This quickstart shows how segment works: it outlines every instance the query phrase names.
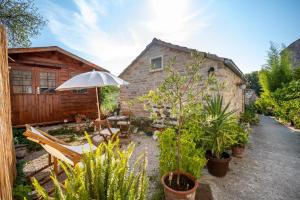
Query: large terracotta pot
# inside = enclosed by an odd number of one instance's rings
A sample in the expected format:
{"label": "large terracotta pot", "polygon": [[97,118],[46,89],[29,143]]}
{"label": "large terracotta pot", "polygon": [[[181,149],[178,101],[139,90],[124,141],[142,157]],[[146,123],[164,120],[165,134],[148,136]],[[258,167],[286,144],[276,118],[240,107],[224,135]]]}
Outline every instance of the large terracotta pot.
{"label": "large terracotta pot", "polygon": [[[174,171],[176,172],[169,172],[164,175],[163,176],[161,179],[162,184],[164,188],[165,199],[168,200],[195,200],[196,191],[198,186],[198,183],[195,177],[190,174],[182,172],[180,172]],[[188,190],[177,190],[170,187],[169,183],[168,185],[169,177],[171,173],[173,173],[173,178],[180,174],[180,178],[182,178],[189,181],[190,183],[190,189]]]}
{"label": "large terracotta pot", "polygon": [[226,175],[229,168],[229,163],[231,159],[230,155],[229,154],[224,152],[222,157],[224,158],[220,159],[214,157],[210,154],[207,154],[206,156],[208,160],[207,165],[207,166],[209,173],[213,175],[213,176],[222,177]]}
{"label": "large terracotta pot", "polygon": [[232,147],[232,155],[239,158],[242,158],[244,154],[245,148],[245,146],[243,145],[236,145]]}

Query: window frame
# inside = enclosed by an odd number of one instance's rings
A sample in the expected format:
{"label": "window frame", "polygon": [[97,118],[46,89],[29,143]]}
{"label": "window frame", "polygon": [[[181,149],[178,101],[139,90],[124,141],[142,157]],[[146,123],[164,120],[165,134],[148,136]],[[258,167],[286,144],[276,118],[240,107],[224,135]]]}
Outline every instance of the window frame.
{"label": "window frame", "polygon": [[[56,71],[50,70],[41,70],[39,71],[38,72],[38,85],[37,83],[38,90],[38,94],[41,95],[55,95],[56,93],[55,88],[56,88],[58,84],[57,79],[58,78],[57,75]],[[46,87],[41,87],[41,73],[47,73],[47,81],[49,80],[48,77],[48,73],[53,73],[54,75],[54,79],[50,79],[50,80],[54,80],[55,86],[53,87],[54,91],[55,92],[41,92],[41,88],[45,88]],[[47,84],[48,86],[48,81]]]}
{"label": "window frame", "polygon": [[[34,83],[34,72],[32,70],[28,69],[12,68],[10,72],[10,78],[11,90],[13,95],[31,95],[35,94]],[[30,72],[31,74],[31,85],[14,85],[13,80],[14,82],[13,71]],[[31,86],[31,93],[21,92],[15,92],[14,90],[14,86],[20,86],[22,87],[27,86]],[[23,82],[23,79],[22,80]]]}
{"label": "window frame", "polygon": [[[161,71],[164,69],[164,62],[163,55],[159,55],[159,56],[150,57],[150,72],[154,72]],[[161,68],[155,68],[157,69],[153,68],[152,67],[152,60],[157,59],[157,58],[161,58]]]}

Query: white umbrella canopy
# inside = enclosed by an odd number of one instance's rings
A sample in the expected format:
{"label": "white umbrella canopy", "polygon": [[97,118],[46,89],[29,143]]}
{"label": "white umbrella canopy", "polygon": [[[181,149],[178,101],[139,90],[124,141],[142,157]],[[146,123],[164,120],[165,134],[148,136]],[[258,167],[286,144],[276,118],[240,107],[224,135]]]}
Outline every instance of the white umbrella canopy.
{"label": "white umbrella canopy", "polygon": [[101,114],[98,97],[98,87],[109,86],[113,86],[113,85],[117,86],[130,84],[114,75],[107,72],[99,71],[90,71],[92,72],[88,72],[77,75],[68,80],[55,89],[55,90],[59,91],[74,90],[79,89],[96,88],[97,105],[98,113],[98,117],[100,120],[100,114]]}
{"label": "white umbrella canopy", "polygon": [[95,88],[105,86],[114,85],[118,86],[119,85],[123,85],[130,84],[114,75],[107,72],[97,71],[90,71],[92,72],[88,72],[77,75],[68,80],[55,89],[58,91],[71,90],[78,89]]}

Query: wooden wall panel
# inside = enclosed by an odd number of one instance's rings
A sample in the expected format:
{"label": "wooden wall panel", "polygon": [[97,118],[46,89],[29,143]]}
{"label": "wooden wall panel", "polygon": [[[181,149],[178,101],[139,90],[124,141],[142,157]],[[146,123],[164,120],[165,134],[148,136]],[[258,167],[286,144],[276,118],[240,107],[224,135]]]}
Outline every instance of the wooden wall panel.
{"label": "wooden wall panel", "polygon": [[16,173],[15,164],[15,154],[14,150],[12,130],[11,119],[11,111],[10,94],[9,75],[7,55],[7,49],[5,29],[0,25],[0,94],[1,98],[0,105],[0,162],[0,200],[12,200],[12,191],[13,181],[15,177]]}
{"label": "wooden wall panel", "polygon": [[[97,118],[96,96],[95,89],[89,89],[87,94],[75,94],[71,91],[56,92],[55,94],[12,94],[12,98],[13,114],[12,121],[14,125],[23,125],[27,123],[34,124],[38,123],[63,122],[65,118],[69,121],[73,121],[76,114],[83,114],[92,119]],[[39,52],[35,53],[26,53],[12,54],[12,58],[16,61],[10,63],[11,69],[26,69],[32,70],[33,73],[34,91],[39,83],[39,71],[55,71],[57,76],[57,86],[58,86],[67,80],[71,78],[71,74],[77,74],[93,70],[93,68],[58,52]],[[44,66],[20,63],[25,60],[28,61],[33,61],[37,63],[42,62]],[[48,67],[44,65],[45,63],[56,64],[60,64],[62,68],[54,68],[50,66]]]}

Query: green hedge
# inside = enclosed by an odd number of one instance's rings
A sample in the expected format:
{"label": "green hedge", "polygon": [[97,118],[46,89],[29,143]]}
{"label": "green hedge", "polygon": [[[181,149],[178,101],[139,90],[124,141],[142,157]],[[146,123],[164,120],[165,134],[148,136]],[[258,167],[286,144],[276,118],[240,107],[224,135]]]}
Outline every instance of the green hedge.
{"label": "green hedge", "polygon": [[287,85],[282,88],[278,89],[274,92],[268,95],[264,94],[259,98],[255,104],[257,110],[261,113],[268,115],[272,115],[292,124],[296,128],[300,128],[300,80],[294,80]]}

